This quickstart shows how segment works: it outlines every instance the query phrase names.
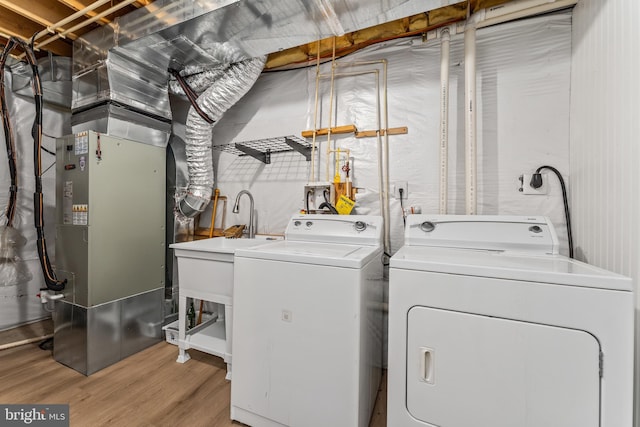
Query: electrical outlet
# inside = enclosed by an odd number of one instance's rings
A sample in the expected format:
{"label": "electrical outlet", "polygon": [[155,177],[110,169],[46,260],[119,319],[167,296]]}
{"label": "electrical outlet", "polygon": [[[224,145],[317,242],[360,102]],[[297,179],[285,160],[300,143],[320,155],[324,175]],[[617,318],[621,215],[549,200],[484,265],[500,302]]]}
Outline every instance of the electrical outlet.
{"label": "electrical outlet", "polygon": [[548,190],[549,186],[548,181],[548,174],[544,173],[541,174],[542,180],[542,186],[538,188],[534,188],[530,185],[532,174],[530,173],[523,173],[519,179],[521,179],[521,185],[519,188],[520,192],[525,195],[544,195],[548,194]]}
{"label": "electrical outlet", "polygon": [[405,181],[397,181],[399,182],[394,182],[393,187],[393,194],[394,198],[399,199],[400,199],[401,195],[400,194],[400,189],[402,189],[402,200],[407,199],[408,195],[408,183]]}

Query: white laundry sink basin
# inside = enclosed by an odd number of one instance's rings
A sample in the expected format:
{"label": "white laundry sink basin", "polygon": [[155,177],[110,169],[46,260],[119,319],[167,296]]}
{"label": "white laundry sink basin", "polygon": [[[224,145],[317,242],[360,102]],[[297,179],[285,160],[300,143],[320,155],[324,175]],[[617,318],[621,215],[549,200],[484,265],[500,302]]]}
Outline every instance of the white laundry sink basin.
{"label": "white laundry sink basin", "polygon": [[233,291],[233,265],[235,249],[246,248],[267,244],[266,238],[250,239],[229,239],[221,237],[180,243],[171,244],[177,259],[179,286],[180,292],[187,291],[188,293],[203,299],[230,304]]}

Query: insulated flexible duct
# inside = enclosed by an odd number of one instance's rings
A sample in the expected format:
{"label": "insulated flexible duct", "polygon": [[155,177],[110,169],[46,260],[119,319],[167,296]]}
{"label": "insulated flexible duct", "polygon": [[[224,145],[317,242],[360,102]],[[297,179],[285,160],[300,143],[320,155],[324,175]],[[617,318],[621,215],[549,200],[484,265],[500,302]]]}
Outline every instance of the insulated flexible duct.
{"label": "insulated flexible duct", "polygon": [[211,151],[212,143],[212,128],[222,115],[242,97],[253,85],[261,73],[267,57],[247,59],[231,64],[222,73],[217,69],[203,73],[199,78],[209,77],[213,79],[212,84],[197,98],[197,104],[214,123],[208,123],[192,106],[189,110],[186,123],[185,147],[189,179],[189,183],[185,197],[180,201],[178,207],[181,214],[187,217],[193,217],[204,210],[210,201],[213,190],[213,168]]}

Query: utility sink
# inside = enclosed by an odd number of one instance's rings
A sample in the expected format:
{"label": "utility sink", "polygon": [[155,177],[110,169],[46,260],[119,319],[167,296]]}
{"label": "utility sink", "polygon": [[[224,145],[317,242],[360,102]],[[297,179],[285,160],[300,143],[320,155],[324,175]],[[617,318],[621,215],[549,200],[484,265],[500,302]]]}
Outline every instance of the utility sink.
{"label": "utility sink", "polygon": [[[177,258],[179,294],[178,346],[180,351],[176,362],[185,363],[190,359],[187,349],[194,349],[222,357],[227,364],[227,379],[231,379],[231,351],[234,268],[234,254],[236,249],[253,247],[268,244],[272,238],[263,236],[253,239],[228,239],[223,237],[171,244]],[[186,325],[187,299],[192,298],[222,304],[224,308],[210,321],[204,322],[187,331]]]}
{"label": "utility sink", "polygon": [[222,237],[193,241],[171,244],[177,258],[180,293],[184,292],[202,294],[202,299],[213,300],[223,303],[230,304],[233,290],[233,263],[235,250],[239,248],[248,248],[269,243],[264,238],[248,239],[243,238],[237,239],[229,239]]}

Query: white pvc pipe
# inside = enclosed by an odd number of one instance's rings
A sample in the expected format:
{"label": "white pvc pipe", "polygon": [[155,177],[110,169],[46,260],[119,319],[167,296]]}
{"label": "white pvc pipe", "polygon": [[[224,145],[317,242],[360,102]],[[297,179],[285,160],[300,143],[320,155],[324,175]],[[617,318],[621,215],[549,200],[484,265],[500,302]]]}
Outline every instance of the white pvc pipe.
{"label": "white pvc pipe", "polygon": [[472,18],[468,19],[464,34],[465,68],[465,154],[466,178],[465,194],[466,208],[466,214],[471,215],[476,214],[477,202],[477,162],[476,110],[476,21]]}
{"label": "white pvc pipe", "polygon": [[383,65],[383,94],[384,124],[385,133],[384,136],[384,169],[385,173],[384,194],[385,203],[384,204],[384,211],[386,219],[384,222],[384,246],[387,254],[391,254],[390,229],[390,198],[389,193],[390,183],[389,150],[389,129],[388,106],[388,64],[386,59],[382,59]]}
{"label": "white pvc pipe", "polygon": [[466,179],[465,192],[466,214],[477,214],[477,134],[476,117],[477,113],[476,96],[476,29],[539,13],[558,9],[576,4],[578,0],[520,0],[492,8],[479,10],[467,19],[464,35],[465,63],[465,154]]}
{"label": "white pvc pipe", "polygon": [[24,345],[31,343],[40,341],[53,337],[53,334],[49,334],[41,336],[30,338],[14,342],[1,345],[0,346],[0,350],[4,350]]}
{"label": "white pvc pipe", "polygon": [[[381,114],[380,105],[379,84],[376,89],[378,110],[377,111],[378,129],[377,136],[379,149],[378,150],[379,162],[380,168],[378,173],[382,176],[379,178],[381,211],[383,218],[383,239],[384,249],[386,253],[391,253],[390,232],[390,201],[389,190],[390,186],[389,149],[389,135],[388,130],[389,126],[388,111],[388,89],[387,85],[388,79],[388,63],[386,59],[378,59],[380,60],[361,61],[338,63],[338,66],[356,66],[382,64],[383,72],[383,100],[382,113],[384,117],[384,124],[381,128]],[[384,130],[384,142],[382,143],[380,131]]]}
{"label": "white pvc pipe", "polygon": [[47,34],[52,33],[66,24],[71,22],[78,18],[85,16],[87,12],[92,11],[97,8],[105,4],[110,2],[112,0],[99,0],[86,7],[78,11],[64,19],[50,26],[36,34],[34,40],[37,40]]}
{"label": "white pvc pipe", "polygon": [[326,166],[326,176],[325,178],[327,182],[330,182],[330,168],[331,160],[330,162],[331,138],[332,134],[331,132],[332,126],[334,97],[335,89],[335,79],[336,59],[335,55],[336,47],[336,39],[334,35],[333,40],[330,83],[329,113],[328,121],[327,134]]}
{"label": "white pvc pipe", "polygon": [[315,171],[315,162],[317,145],[316,145],[318,117],[319,82],[320,68],[320,39],[317,42],[317,55],[315,87],[314,115],[313,118],[313,131],[311,153],[311,165],[310,172],[309,183],[317,182]]}
{"label": "white pvc pipe", "polygon": [[447,214],[448,196],[448,115],[449,93],[449,76],[450,54],[450,32],[448,26],[440,32],[441,40],[441,72],[440,111],[440,205],[439,214]]}
{"label": "white pvc pipe", "polygon": [[[390,214],[389,187],[390,183],[389,172],[389,156],[388,109],[387,66],[388,64],[386,59],[379,59],[379,60],[344,62],[335,62],[335,68],[344,67],[370,65],[382,64],[383,80],[383,105],[381,110],[379,75],[379,70],[375,70],[363,71],[362,74],[373,72],[376,74],[376,100],[377,110],[376,114],[377,120],[377,149],[379,172],[379,191],[380,207],[384,225],[383,236],[384,251],[389,254],[391,250],[390,235]],[[384,130],[384,139],[383,141],[381,133]],[[382,114],[384,117],[384,126],[382,123]],[[340,73],[340,75],[346,75],[350,73]]]}

